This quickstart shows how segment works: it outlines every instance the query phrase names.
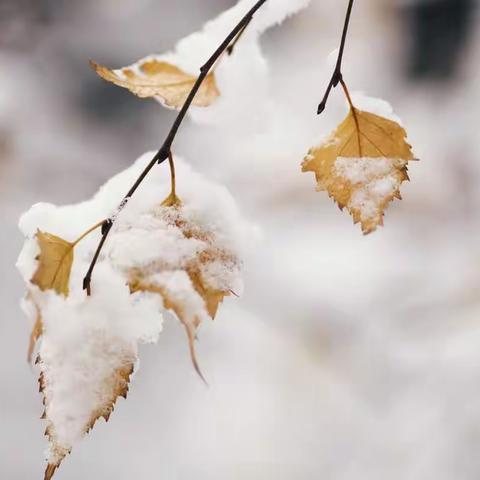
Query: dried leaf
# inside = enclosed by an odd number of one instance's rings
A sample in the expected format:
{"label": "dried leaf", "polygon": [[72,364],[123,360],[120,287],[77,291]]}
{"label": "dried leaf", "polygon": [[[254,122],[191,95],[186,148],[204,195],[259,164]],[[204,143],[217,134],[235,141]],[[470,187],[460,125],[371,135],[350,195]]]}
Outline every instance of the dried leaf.
{"label": "dried leaf", "polygon": [[[49,290],[53,290],[62,295],[68,296],[69,292],[69,281],[74,255],[74,244],[66,241],[54,235],[42,232],[38,230],[36,236],[37,241],[40,249],[40,253],[37,257],[38,265],[37,269],[30,282],[39,287],[42,291]],[[42,336],[43,327],[40,309],[34,300],[30,292],[27,296],[27,300],[33,304],[36,310],[36,319],[30,337],[27,359],[30,363],[37,341]]]}
{"label": "dried leaf", "polygon": [[[183,105],[198,78],[186,73],[176,66],[166,62],[154,59],[148,59],[132,66],[117,70],[111,70],[92,61],[90,62],[93,69],[105,80],[127,89],[141,98],[159,97],[169,107],[180,109]],[[193,105],[203,107],[209,106],[220,95],[215,78],[214,73],[209,73],[200,87],[192,103]]]}
{"label": "dried leaf", "polygon": [[[120,366],[112,369],[111,373],[104,378],[100,385],[96,386],[98,390],[99,400],[99,404],[97,408],[91,412],[90,418],[85,421],[83,432],[85,434],[89,432],[94,426],[97,421],[102,417],[108,422],[118,397],[127,398],[129,387],[130,378],[133,373],[135,358],[131,357],[120,360]],[[43,400],[45,407],[45,412],[41,417],[47,421],[45,433],[49,441],[49,454],[50,462],[47,466],[45,471],[44,480],[50,480],[64,459],[71,452],[71,446],[63,444],[57,433],[55,421],[50,418],[49,411],[51,397],[55,397],[55,379],[49,377],[49,369],[41,359],[39,360],[41,371],[39,381],[40,391],[43,395]],[[71,420],[75,418],[76,412],[68,412]],[[111,359],[118,362],[118,358]],[[73,396],[76,392],[71,392]],[[105,345],[106,350],[109,347]]]}
{"label": "dried leaf", "polygon": [[212,289],[206,285],[202,279],[201,273],[196,269],[193,266],[188,270],[188,274],[193,285],[198,294],[202,297],[205,303],[207,311],[209,315],[212,319],[215,319],[219,306],[223,301],[225,297],[230,295],[230,292]]}
{"label": "dried leaf", "polygon": [[193,365],[196,371],[203,380],[205,380],[199,366],[196,356],[195,348],[194,344],[196,336],[196,331],[201,322],[201,318],[195,315],[189,315],[185,307],[184,299],[177,295],[175,291],[169,288],[169,283],[166,278],[164,283],[157,277],[155,281],[146,279],[144,280],[136,279],[132,279],[130,283],[130,288],[132,293],[140,291],[160,294],[163,299],[165,309],[172,311],[178,318],[184,326],[187,334],[190,354]]}
{"label": "dried leaf", "polygon": [[[87,336],[91,345],[82,344],[82,349],[90,348],[92,357],[107,356],[109,368],[103,374],[102,378],[96,378],[87,371],[82,372],[79,377],[84,383],[75,387],[76,391],[68,392],[68,395],[76,395],[77,390],[82,391],[90,389],[95,400],[91,412],[85,417],[68,407],[61,415],[66,415],[60,427],[61,435],[58,434],[58,407],[55,415],[51,416],[51,404],[53,397],[59,402],[58,396],[67,393],[57,386],[59,373],[64,374],[66,368],[77,376],[83,367],[83,356],[76,357],[74,352],[66,354],[65,358],[45,361],[44,356],[39,356],[37,362],[40,366],[39,386],[44,398],[45,412],[41,417],[47,421],[47,427],[45,433],[49,440],[49,463],[45,472],[45,480],[51,479],[65,457],[70,453],[71,445],[64,442],[65,424],[74,421],[82,425],[81,433],[86,434],[92,429],[98,419],[102,417],[108,421],[118,397],[126,398],[130,377],[137,357],[124,346],[116,344],[117,339],[105,337],[97,331],[98,338]],[[36,236],[40,251],[37,270],[30,281],[43,291],[52,290],[66,297],[69,293],[69,280],[74,257],[75,243],[71,243],[51,234],[38,231]],[[31,335],[28,355],[30,360],[38,339],[43,333],[42,313],[31,292],[26,298],[36,307],[36,320]]]}
{"label": "dried leaf", "polygon": [[45,473],[44,480],[50,480],[52,479],[54,474],[58,467],[58,465],[55,465],[49,464],[46,469]]}
{"label": "dried leaf", "polygon": [[37,259],[39,264],[37,270],[31,280],[31,282],[39,287],[42,291],[49,290],[54,290],[59,294],[66,296],[69,294],[69,280],[74,257],[74,244],[66,241],[52,234],[42,232],[38,230],[36,236],[40,249],[40,253]]}
{"label": "dried leaf", "polygon": [[408,180],[407,163],[414,158],[410,146],[406,141],[406,131],[395,122],[371,113],[352,108],[347,117],[322,145],[311,149],[302,164],[302,171],[315,173],[319,191],[326,190],[342,209],[346,207],[356,223],[360,222],[364,233],[368,234],[376,229],[378,225],[383,225],[384,212],[390,202],[395,198],[401,198],[399,189],[402,182]]}
{"label": "dried leaf", "polygon": [[197,329],[205,317],[215,318],[219,306],[225,297],[231,294],[230,289],[214,286],[209,282],[207,273],[209,268],[215,265],[235,269],[239,262],[235,256],[216,246],[216,236],[211,232],[207,231],[187,220],[183,216],[181,207],[161,207],[158,211],[170,226],[180,229],[184,238],[202,242],[206,247],[183,265],[179,265],[174,268],[161,262],[154,262],[141,268],[133,268],[128,273],[130,289],[132,293],[141,291],[161,294],[166,310],[172,310],[184,326],[186,330],[192,362],[198,374],[203,378],[196,357],[194,342],[195,342]]}

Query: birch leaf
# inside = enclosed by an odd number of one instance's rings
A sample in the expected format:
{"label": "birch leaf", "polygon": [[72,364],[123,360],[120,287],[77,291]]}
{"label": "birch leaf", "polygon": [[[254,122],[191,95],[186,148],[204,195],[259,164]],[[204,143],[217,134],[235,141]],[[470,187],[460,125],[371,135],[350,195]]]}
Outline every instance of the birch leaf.
{"label": "birch leaf", "polygon": [[[37,257],[38,265],[37,269],[30,282],[35,284],[43,291],[52,290],[61,295],[68,296],[70,275],[74,257],[74,244],[66,241],[54,235],[42,232],[39,230],[36,235],[37,242],[40,249],[40,253]],[[42,335],[43,327],[41,313],[31,294],[29,294],[26,299],[34,305],[36,312],[35,322],[30,337],[28,351],[28,361],[31,362],[32,356],[37,342]]]}
{"label": "birch leaf", "polygon": [[196,224],[185,217],[181,206],[170,207],[160,206],[153,214],[161,221],[166,233],[175,230],[177,235],[176,245],[191,243],[190,255],[170,265],[163,259],[156,260],[147,265],[131,268],[127,273],[130,289],[132,293],[141,291],[160,294],[163,300],[165,309],[172,311],[184,326],[186,330],[192,362],[198,374],[203,378],[197,361],[194,344],[198,328],[204,319],[214,319],[221,303],[225,297],[231,295],[233,285],[229,284],[228,272],[238,271],[240,262],[235,255],[218,246],[216,235],[205,226]]}
{"label": "birch leaf", "polygon": [[[121,358],[111,355],[112,362],[111,370],[103,372],[104,376],[92,375],[88,376],[88,372],[83,372],[87,383],[83,386],[83,390],[70,392],[60,391],[56,394],[55,371],[60,366],[52,365],[43,359],[39,360],[41,371],[39,381],[40,390],[44,399],[45,411],[42,417],[48,422],[45,433],[49,441],[48,457],[49,461],[45,471],[44,480],[51,480],[55,473],[66,456],[71,452],[72,446],[64,440],[65,432],[65,425],[82,422],[83,426],[80,433],[86,434],[92,429],[97,421],[103,417],[107,423],[119,397],[127,398],[130,379],[134,369],[135,356],[127,355]],[[52,404],[53,400],[60,401],[55,397],[67,394],[80,397],[85,396],[87,392],[95,398],[95,407],[86,417],[84,411],[58,411],[58,405]],[[105,344],[103,347],[105,351],[109,352],[109,345]],[[104,352],[99,351],[100,356],[105,356]],[[55,409],[55,416],[50,414]],[[81,390],[82,385],[76,385]]]}
{"label": "birch leaf", "polygon": [[324,143],[311,149],[302,164],[302,172],[314,172],[317,180],[317,189],[321,191],[325,190],[338,204],[341,209],[346,208],[353,217],[355,223],[360,223],[364,234],[372,233],[379,225],[383,225],[384,212],[390,202],[395,198],[401,199],[400,186],[403,181],[408,180],[407,162],[414,159],[410,146],[406,141],[406,132],[398,123],[374,114],[351,108],[347,117],[327,139]]}
{"label": "birch leaf", "polygon": [[[144,292],[157,293],[163,298],[164,308],[173,312],[184,326],[186,330],[191,360],[196,371],[201,378],[204,379],[197,361],[194,342],[196,338],[196,332],[202,320],[202,316],[196,313],[199,309],[198,302],[195,302],[195,294],[191,287],[188,277],[184,276],[182,271],[179,271],[164,275],[156,275],[155,278],[139,278],[133,279],[130,283],[130,288],[132,293],[140,291]],[[173,287],[172,284],[176,284],[177,288]]]}
{"label": "birch leaf", "polygon": [[56,236],[49,233],[45,233],[38,230],[36,236],[40,251],[38,258],[38,267],[33,277],[32,276],[31,282],[39,287],[42,291],[49,290],[53,290],[62,295],[68,296],[70,275],[74,257],[74,244],[66,241]]}
{"label": "birch leaf", "polygon": [[[127,89],[134,94],[141,98],[157,97],[168,107],[180,109],[183,105],[196,81],[197,77],[184,72],[179,68],[167,62],[150,58],[128,67],[117,70],[112,70],[91,61],[92,68],[105,80]],[[205,107],[213,103],[220,94],[216,82],[214,73],[209,73],[200,87],[192,103],[194,106]]]}
{"label": "birch leaf", "polygon": [[[39,385],[44,398],[45,411],[42,417],[47,423],[45,434],[49,439],[48,464],[44,475],[45,480],[51,480],[64,458],[69,454],[75,441],[92,429],[98,419],[102,417],[108,421],[118,397],[126,398],[130,378],[136,359],[136,352],[112,334],[97,327],[93,331],[85,322],[80,322],[74,341],[80,348],[65,349],[63,345],[49,339],[46,346],[42,344],[38,360],[40,371]],[[69,297],[69,280],[74,257],[74,248],[76,244],[68,242],[54,235],[38,231],[36,237],[41,253],[37,256],[38,268],[30,281],[39,287],[41,291],[53,290],[60,295]],[[36,308],[36,320],[31,334],[28,355],[31,359],[37,340],[44,334],[48,339],[48,331],[44,332],[42,312],[31,291],[27,298]],[[64,321],[62,317],[55,321]]]}

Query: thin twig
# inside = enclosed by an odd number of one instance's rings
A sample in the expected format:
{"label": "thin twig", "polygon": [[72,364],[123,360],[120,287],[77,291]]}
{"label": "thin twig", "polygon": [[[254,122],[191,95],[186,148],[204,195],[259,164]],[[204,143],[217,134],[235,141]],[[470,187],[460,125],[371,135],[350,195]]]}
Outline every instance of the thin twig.
{"label": "thin twig", "polygon": [[320,114],[324,111],[330,94],[332,89],[335,88],[342,79],[342,64],[345,47],[347,36],[354,0],[349,0],[343,31],[340,46],[339,53],[337,59],[336,66],[323,98],[317,109],[317,113]]}
{"label": "thin twig", "polygon": [[83,288],[87,290],[87,294],[91,295],[91,281],[94,268],[99,257],[108,235],[111,230],[115,220],[120,212],[127,204],[129,200],[134,194],[145,178],[156,164],[161,164],[167,159],[173,143],[180,127],[200,87],[217,60],[236,38],[244,30],[258,10],[268,1],[266,0],[258,0],[250,10],[240,21],[207,61],[200,69],[200,74],[190,92],[182,108],[178,114],[162,146],[141,174],[123,199],[114,215],[105,221],[102,226],[102,237],[93,258],[89,268],[83,281]]}
{"label": "thin twig", "polygon": [[237,44],[243,35],[248,26],[248,25],[250,22],[250,21],[246,24],[245,24],[241,31],[238,33],[236,37],[231,44],[227,47],[226,52],[229,56],[231,56]]}

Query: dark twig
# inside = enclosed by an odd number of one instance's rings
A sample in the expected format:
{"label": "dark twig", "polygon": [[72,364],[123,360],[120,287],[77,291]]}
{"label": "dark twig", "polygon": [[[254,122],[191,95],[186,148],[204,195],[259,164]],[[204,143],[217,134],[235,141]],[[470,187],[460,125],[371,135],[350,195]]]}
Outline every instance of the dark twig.
{"label": "dark twig", "polygon": [[246,24],[245,24],[241,31],[238,33],[236,37],[231,44],[227,47],[226,51],[229,56],[231,56],[237,44],[243,35],[248,26],[248,25],[250,22],[250,21]]}
{"label": "dark twig", "polygon": [[331,78],[324,96],[321,102],[318,107],[317,113],[320,114],[324,111],[330,94],[332,89],[336,87],[342,79],[342,64],[344,52],[347,36],[354,0],[349,0],[345,21],[344,27],[342,35],[340,47],[335,69]]}
{"label": "dark twig", "polygon": [[240,21],[207,61],[200,69],[200,74],[190,92],[182,108],[178,114],[162,146],[125,196],[114,214],[102,224],[102,236],[89,268],[83,282],[83,288],[87,290],[87,294],[91,295],[91,282],[93,271],[107,237],[118,215],[123,209],[134,194],[145,178],[156,164],[161,164],[167,159],[173,143],[180,127],[198,91],[208,74],[224,51],[238,38],[239,38],[256,13],[268,0],[258,0],[250,10]]}

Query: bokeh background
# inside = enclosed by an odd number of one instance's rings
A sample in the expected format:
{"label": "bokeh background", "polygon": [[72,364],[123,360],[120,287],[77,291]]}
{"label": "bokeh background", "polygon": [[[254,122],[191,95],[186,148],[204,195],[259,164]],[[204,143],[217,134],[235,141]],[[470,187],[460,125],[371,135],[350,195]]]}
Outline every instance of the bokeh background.
{"label": "bokeh background", "polygon": [[[168,480],[322,479],[349,480],[478,480],[480,474],[480,156],[478,148],[480,97],[480,21],[475,0],[363,0],[355,7],[343,71],[351,87],[389,100],[407,128],[419,161],[410,166],[411,182],[403,187],[404,200],[391,205],[383,229],[365,238],[324,194],[315,193],[313,177],[299,173],[300,158],[264,154],[253,161],[235,157],[235,143],[220,140],[208,128],[185,124],[175,148],[202,172],[227,185],[248,217],[263,231],[246,257],[245,296],[227,300],[214,324],[202,326],[198,354],[210,385],[207,389],[191,369],[182,327],[168,318],[158,345],[143,348],[140,368],[127,402],[121,401],[108,426],[101,422],[58,471],[58,479],[91,480],[163,479]],[[19,215],[37,201],[72,204],[92,195],[102,183],[146,151],[159,147],[174,114],[102,81],[88,68],[89,57],[110,66],[124,66],[150,53],[163,51],[235,2],[224,0],[0,0],[0,258],[2,269],[0,280],[0,479],[18,480],[42,478],[44,441],[35,371],[25,363],[30,326],[18,307],[24,288],[14,265],[23,240],[16,226]],[[311,7],[265,35],[261,42],[270,65],[272,95],[297,118],[309,118],[319,140],[342,116],[345,104],[336,91],[323,118],[313,115],[331,71],[325,59],[338,44],[346,2],[313,0]]]}

